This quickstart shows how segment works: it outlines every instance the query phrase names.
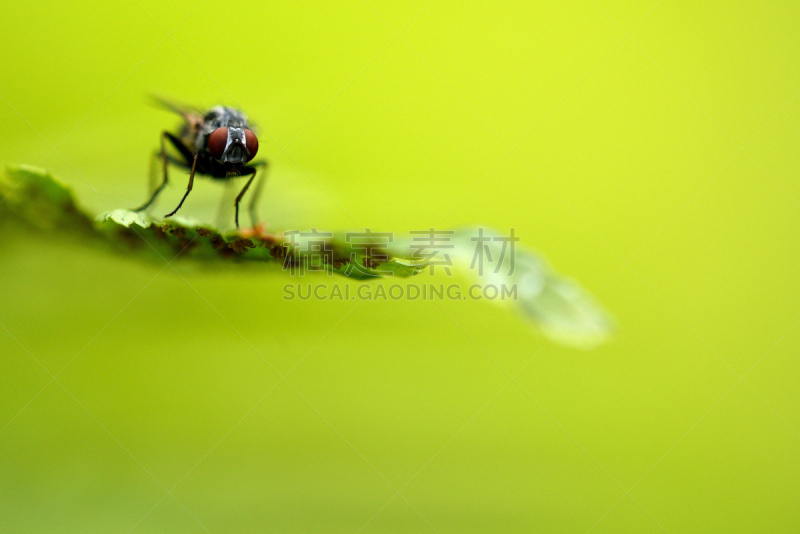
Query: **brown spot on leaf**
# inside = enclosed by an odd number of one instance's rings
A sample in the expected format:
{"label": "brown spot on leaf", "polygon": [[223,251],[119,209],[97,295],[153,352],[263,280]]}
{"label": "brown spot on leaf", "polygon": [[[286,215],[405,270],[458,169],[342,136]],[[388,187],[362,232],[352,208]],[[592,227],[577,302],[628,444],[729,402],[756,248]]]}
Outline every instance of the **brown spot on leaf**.
{"label": "brown spot on leaf", "polygon": [[255,248],[255,244],[249,239],[238,239],[229,244],[229,247],[237,253],[239,254],[243,254],[250,248]]}

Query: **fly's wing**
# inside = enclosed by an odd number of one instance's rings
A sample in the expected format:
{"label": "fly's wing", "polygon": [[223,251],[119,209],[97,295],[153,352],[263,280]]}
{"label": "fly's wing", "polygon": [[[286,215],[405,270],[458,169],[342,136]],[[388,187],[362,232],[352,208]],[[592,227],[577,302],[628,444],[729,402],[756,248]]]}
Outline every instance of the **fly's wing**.
{"label": "fly's wing", "polygon": [[170,111],[179,115],[189,124],[196,124],[201,123],[204,115],[202,111],[194,107],[177,103],[154,95],[150,95],[150,98],[153,104],[157,107]]}
{"label": "fly's wing", "polygon": [[174,102],[154,95],[150,95],[152,103],[157,107],[168,110],[181,116],[185,122],[178,135],[183,143],[192,153],[197,150],[196,145],[197,137],[203,129],[204,117],[204,113],[198,109],[191,106],[179,104]]}

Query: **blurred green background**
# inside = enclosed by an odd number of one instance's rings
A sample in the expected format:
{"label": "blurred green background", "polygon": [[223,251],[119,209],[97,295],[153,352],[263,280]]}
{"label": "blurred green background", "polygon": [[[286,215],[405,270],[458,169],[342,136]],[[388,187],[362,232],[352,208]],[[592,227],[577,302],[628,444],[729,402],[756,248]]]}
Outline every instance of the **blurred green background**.
{"label": "blurred green background", "polygon": [[[793,2],[454,2],[446,0],[302,2],[203,1],[37,2],[5,0],[0,21],[0,163],[41,165],[72,185],[82,203],[95,213],[139,205],[146,195],[149,156],[177,118],[145,104],[149,92],[205,107],[221,103],[242,107],[260,127],[260,152],[273,163],[261,213],[272,228],[409,230],[483,224],[515,231],[562,272],[582,282],[615,316],[620,328],[611,342],[589,353],[553,345],[505,310],[483,302],[284,302],[282,286],[292,280],[277,269],[210,272],[183,264],[153,265],[101,254],[71,242],[3,235],[0,254],[0,532],[779,532],[797,528],[800,493],[800,321],[798,229],[800,225],[800,4]],[[223,186],[203,179],[186,202],[185,214],[208,218],[219,201]],[[155,211],[171,209],[184,189],[181,172]]]}

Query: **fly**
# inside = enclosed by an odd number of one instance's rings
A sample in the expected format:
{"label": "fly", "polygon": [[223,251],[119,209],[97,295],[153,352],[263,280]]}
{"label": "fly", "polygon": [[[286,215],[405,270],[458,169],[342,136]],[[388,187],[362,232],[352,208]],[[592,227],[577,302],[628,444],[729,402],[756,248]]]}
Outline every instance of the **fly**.
{"label": "fly", "polygon": [[[192,190],[195,174],[205,175],[218,180],[229,180],[240,176],[249,178],[235,200],[235,225],[239,228],[239,204],[254,180],[258,170],[262,169],[249,205],[250,220],[255,227],[257,221],[256,206],[269,164],[266,160],[252,161],[258,150],[258,140],[244,113],[231,107],[217,106],[205,112],[157,99],[159,105],[180,115],[185,121],[177,135],[166,131],[162,131],[160,151],[153,156],[161,159],[163,164],[163,179],[159,187],[155,189],[148,201],[134,211],[146,210],[155,200],[168,183],[168,164],[190,170],[187,189],[177,207],[163,217],[168,218],[177,213]],[[166,153],[166,141],[178,152],[179,157]]]}

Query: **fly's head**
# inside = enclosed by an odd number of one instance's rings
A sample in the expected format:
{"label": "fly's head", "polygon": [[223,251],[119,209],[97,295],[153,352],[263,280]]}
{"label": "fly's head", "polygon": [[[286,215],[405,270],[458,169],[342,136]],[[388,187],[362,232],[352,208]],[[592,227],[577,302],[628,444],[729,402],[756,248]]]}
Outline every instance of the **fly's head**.
{"label": "fly's head", "polygon": [[246,128],[228,127],[221,127],[214,130],[208,138],[208,150],[214,158],[222,163],[236,166],[244,164],[252,160],[255,156],[258,150],[258,141],[256,135],[250,130]]}

